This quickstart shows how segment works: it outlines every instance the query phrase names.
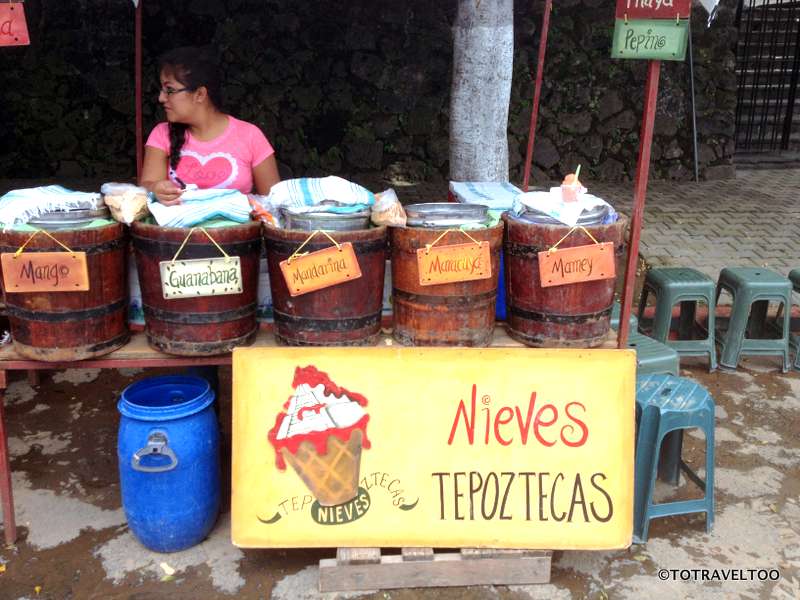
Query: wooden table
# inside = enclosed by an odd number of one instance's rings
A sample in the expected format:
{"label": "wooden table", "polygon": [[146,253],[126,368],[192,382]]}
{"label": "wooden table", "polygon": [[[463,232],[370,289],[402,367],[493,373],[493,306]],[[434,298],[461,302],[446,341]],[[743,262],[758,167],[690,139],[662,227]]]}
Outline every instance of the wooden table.
{"label": "wooden table", "polygon": [[[8,371],[19,370],[31,371],[76,368],[110,368],[181,367],[211,365],[231,365],[231,354],[226,354],[208,357],[180,357],[165,354],[150,347],[143,332],[134,332],[129,343],[123,347],[100,358],[78,361],[45,362],[26,359],[18,355],[11,344],[0,348],[0,502],[4,519],[4,538],[7,545],[13,544],[17,538],[11,482],[11,478],[4,413],[4,401]],[[498,324],[493,335],[491,347],[524,347],[524,345],[510,338],[502,324]],[[278,344],[270,330],[260,330],[252,347],[273,347]],[[377,346],[389,346],[393,344],[389,330],[384,330]]]}

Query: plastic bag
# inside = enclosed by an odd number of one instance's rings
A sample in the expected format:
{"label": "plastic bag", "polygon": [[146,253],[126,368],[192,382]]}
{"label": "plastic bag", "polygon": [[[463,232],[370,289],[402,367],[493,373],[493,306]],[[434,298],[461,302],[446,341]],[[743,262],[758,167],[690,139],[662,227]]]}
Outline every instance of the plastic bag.
{"label": "plastic bag", "polygon": [[406,225],[406,213],[394,190],[390,188],[382,193],[376,194],[376,202],[372,208],[371,219],[374,225],[381,225],[403,227]]}
{"label": "plastic bag", "polygon": [[101,185],[101,191],[104,202],[108,206],[113,217],[117,221],[128,225],[135,221],[145,217],[150,213],[147,207],[148,193],[146,189],[132,184],[111,182]]}

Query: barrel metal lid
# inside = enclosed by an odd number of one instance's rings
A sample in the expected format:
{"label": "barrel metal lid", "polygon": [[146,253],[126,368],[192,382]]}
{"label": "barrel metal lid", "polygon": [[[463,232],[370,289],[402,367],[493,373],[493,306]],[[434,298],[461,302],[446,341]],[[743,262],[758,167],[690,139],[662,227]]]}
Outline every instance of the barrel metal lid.
{"label": "barrel metal lid", "polygon": [[476,224],[484,224],[488,219],[488,207],[480,204],[450,203],[421,203],[404,206],[407,217],[407,226],[412,227],[430,228],[456,226]]}
{"label": "barrel metal lid", "polygon": [[338,231],[348,231],[365,229],[369,228],[371,211],[369,209],[348,213],[337,213],[324,211],[296,213],[283,206],[281,213],[286,222],[287,229],[291,229],[312,231],[318,229]]}
{"label": "barrel metal lid", "polygon": [[110,211],[107,206],[102,205],[95,208],[79,208],[60,211],[54,211],[43,213],[29,221],[30,225],[49,230],[72,228],[87,224],[97,219],[111,219]]}
{"label": "barrel metal lid", "polygon": [[[531,208],[528,208],[519,215],[508,214],[515,220],[533,224],[552,225],[562,226],[566,227],[567,225],[546,214]],[[609,208],[607,205],[599,205],[583,211],[579,217],[577,224],[583,226],[601,224],[608,214]]]}

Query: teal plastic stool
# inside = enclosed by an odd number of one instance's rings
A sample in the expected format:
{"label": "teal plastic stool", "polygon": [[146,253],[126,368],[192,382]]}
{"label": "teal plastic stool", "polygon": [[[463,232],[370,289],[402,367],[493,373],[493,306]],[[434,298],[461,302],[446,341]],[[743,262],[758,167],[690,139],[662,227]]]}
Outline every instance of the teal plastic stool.
{"label": "teal plastic stool", "polygon": [[[724,335],[717,333],[721,344],[720,365],[728,369],[736,369],[740,358],[743,354],[760,355],[780,355],[783,360],[782,369],[784,373],[790,369],[789,346],[792,283],[786,277],[764,268],[739,267],[722,269],[717,286],[716,301],[723,289],[730,292],[733,298],[728,328]],[[781,303],[783,309],[772,323],[768,322],[767,313],[769,300]],[[781,327],[780,337],[768,339],[759,337],[773,326]]]}
{"label": "teal plastic stool", "polygon": [[[637,389],[636,400],[639,423],[636,446],[634,492],[634,542],[641,543],[647,542],[650,519],[661,517],[704,512],[706,516],[706,531],[711,532],[714,520],[714,446],[715,406],[710,394],[703,386],[685,378],[659,374],[637,377]],[[704,498],[655,504],[652,498],[662,444],[668,434],[694,427],[702,428],[706,439],[706,480],[702,480],[686,464],[681,458],[677,457],[678,467],[686,473],[687,477],[703,490]]]}
{"label": "teal plastic stool", "polygon": [[[796,352],[793,367],[796,370],[800,370],[800,335],[792,335],[790,332],[790,344]],[[794,292],[800,293],[800,269],[795,269],[790,272],[789,277],[793,287]],[[790,323],[791,321],[791,315],[790,317]]]}
{"label": "teal plastic stool", "polygon": [[[647,272],[639,304],[638,317],[641,324],[649,294],[653,294],[656,299],[656,310],[653,325],[652,338],[675,349],[679,356],[709,356],[709,371],[714,371],[717,367],[715,340],[715,285],[713,280],[695,269],[667,267],[651,269]],[[695,326],[697,305],[698,301],[704,301],[708,307],[708,317],[707,334],[704,339],[690,339]],[[677,326],[678,339],[668,339],[672,328],[673,307],[680,302],[680,314]]]}
{"label": "teal plastic stool", "polygon": [[[629,318],[629,330],[628,347],[636,350],[637,360],[637,374],[641,375],[648,374],[662,373],[679,375],[679,357],[677,352],[672,348],[638,332],[638,322],[637,317],[631,314]],[[619,325],[621,308],[619,302],[614,302],[612,308],[611,327],[617,331]]]}

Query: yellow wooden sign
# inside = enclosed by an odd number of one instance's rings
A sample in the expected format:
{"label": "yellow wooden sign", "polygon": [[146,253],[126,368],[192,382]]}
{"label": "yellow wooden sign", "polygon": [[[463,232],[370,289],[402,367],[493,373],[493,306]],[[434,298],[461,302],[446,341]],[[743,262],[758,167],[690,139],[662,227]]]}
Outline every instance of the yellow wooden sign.
{"label": "yellow wooden sign", "polygon": [[423,286],[491,278],[492,274],[489,243],[484,241],[476,244],[458,244],[417,249],[417,261],[419,273],[419,283]]}
{"label": "yellow wooden sign", "polygon": [[282,261],[279,264],[290,295],[293,297],[359,278],[363,276],[351,242],[347,242],[335,246]]}
{"label": "yellow wooden sign", "polygon": [[27,252],[18,254],[9,252],[0,254],[2,266],[4,287],[7,293],[40,292],[65,292],[86,291],[90,290],[86,256],[85,252]]}
{"label": "yellow wooden sign", "polygon": [[632,541],[635,357],[631,350],[589,350],[414,348],[236,348],[234,354],[232,540],[239,547],[357,547],[392,546],[529,548],[536,549],[610,549],[627,547]]}

